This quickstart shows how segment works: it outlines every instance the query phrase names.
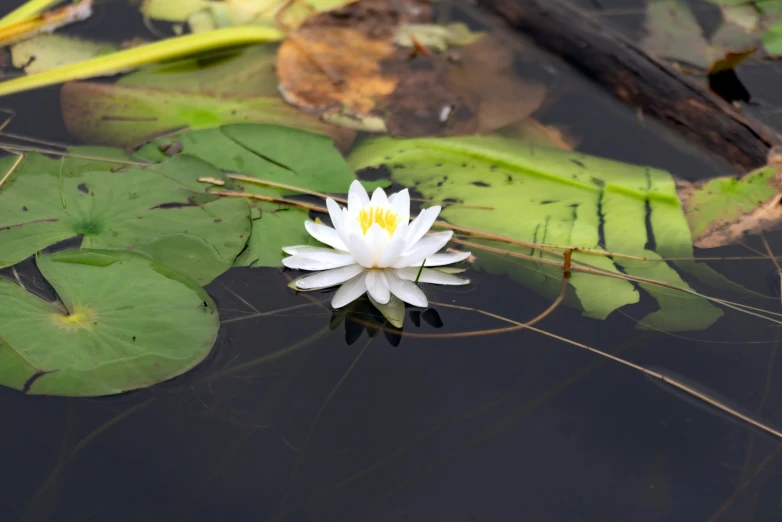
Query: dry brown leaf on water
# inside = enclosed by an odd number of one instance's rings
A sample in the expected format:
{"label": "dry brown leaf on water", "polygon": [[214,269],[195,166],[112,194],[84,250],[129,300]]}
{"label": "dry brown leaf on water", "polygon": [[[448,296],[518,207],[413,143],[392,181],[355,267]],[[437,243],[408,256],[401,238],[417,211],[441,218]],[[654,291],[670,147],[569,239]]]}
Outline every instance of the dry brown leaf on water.
{"label": "dry brown leaf on water", "polygon": [[376,109],[377,101],[388,97],[397,86],[399,80],[381,73],[381,62],[392,56],[396,49],[387,41],[370,39],[355,29],[328,27],[312,27],[292,33],[279,50],[276,64],[282,95],[291,103],[309,112],[327,116],[342,115],[355,118],[357,128],[375,131],[385,131],[385,127]]}
{"label": "dry brown leaf on water", "polygon": [[[347,24],[344,17],[336,17],[333,13],[314,20],[293,34],[282,44],[277,57],[277,70],[281,91],[289,102],[328,121],[355,129],[409,136],[430,136],[489,132],[525,118],[539,107],[545,97],[545,89],[541,84],[519,80],[512,72],[514,54],[498,40],[487,35],[475,43],[443,53],[411,53],[410,49],[393,45],[398,21],[370,14]],[[367,3],[362,1],[349,7],[354,9],[367,8]]]}

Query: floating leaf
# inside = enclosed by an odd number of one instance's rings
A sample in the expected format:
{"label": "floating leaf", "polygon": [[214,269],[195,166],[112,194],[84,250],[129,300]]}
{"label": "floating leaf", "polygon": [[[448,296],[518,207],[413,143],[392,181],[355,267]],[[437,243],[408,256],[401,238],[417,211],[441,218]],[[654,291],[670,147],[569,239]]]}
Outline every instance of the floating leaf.
{"label": "floating leaf", "polygon": [[[221,128],[190,132],[175,137],[158,140],[140,151],[139,156],[152,161],[158,161],[166,157],[162,150],[174,145],[185,154],[193,155],[221,169],[322,193],[344,193],[356,176],[328,138],[300,130],[270,125],[229,125]],[[308,216],[305,210],[278,204],[251,200],[253,231],[246,249],[236,261],[237,266],[280,266],[283,255],[281,247],[294,244],[308,244],[308,236],[303,225]],[[232,188],[237,191],[254,193],[278,198],[295,194],[297,192],[237,181]]]}
{"label": "floating leaf", "polygon": [[[426,198],[489,206],[495,210],[483,210],[454,205],[443,209],[441,216],[453,224],[529,242],[555,244],[603,250],[654,259],[664,256],[692,257],[692,245],[690,233],[672,180],[667,173],[649,168],[633,166],[566,151],[526,146],[502,137],[471,137],[398,140],[390,138],[367,140],[351,154],[349,161],[357,169],[384,164],[390,169],[394,180],[419,192]],[[668,330],[703,329],[713,323],[723,313],[701,297],[648,284],[640,284],[659,302],[660,310],[645,317],[642,322],[650,327]],[[619,277],[607,277],[575,272],[570,281],[576,295],[569,295],[570,303],[581,305],[586,315],[603,319],[615,309],[639,301],[639,293],[633,284]],[[516,280],[552,298],[559,293],[562,267],[483,252],[476,252],[476,267],[495,273],[506,273]],[[574,252],[573,259],[620,276],[620,272],[664,282],[676,287],[690,289],[673,268],[662,261],[642,262]],[[561,258],[519,246],[510,246],[513,251],[561,264]],[[704,266],[688,263],[680,267],[704,278],[719,279]],[[647,204],[654,237],[646,236]],[[645,247],[652,238],[656,245],[654,253]]]}
{"label": "floating leaf", "polygon": [[21,68],[28,74],[32,74],[49,70],[69,64],[85,60],[113,52],[118,49],[115,45],[84,40],[79,38],[55,34],[43,34],[19,43],[11,47],[12,62],[14,67]]}
{"label": "floating leaf", "polygon": [[393,33],[382,39],[370,31],[334,26],[307,26],[292,34],[280,47],[276,64],[281,92],[289,102],[325,120],[351,128],[372,132],[388,132],[393,135],[416,136],[465,134],[477,132],[487,133],[527,117],[541,105],[546,91],[540,83],[522,81],[512,71],[514,55],[501,41],[487,36],[470,45],[460,48],[458,60],[449,60],[445,55],[430,53],[411,59],[409,50],[397,48],[393,43]]}
{"label": "floating leaf", "polygon": [[61,109],[66,126],[73,135],[89,143],[122,146],[136,145],[149,138],[174,130],[211,128],[230,123],[261,123],[284,124],[323,134],[331,134],[346,143],[352,140],[353,136],[306,114],[291,106],[278,96],[255,97],[251,98],[173,90],[83,82],[66,84],[61,91]]}
{"label": "floating leaf", "polygon": [[711,248],[734,243],[742,238],[745,234],[758,233],[778,228],[782,220],[782,180],[779,173],[779,167],[771,166],[758,169],[741,178],[727,177],[713,179],[698,183],[680,192],[696,246],[703,248]]}
{"label": "floating leaf", "polygon": [[705,38],[701,27],[687,4],[684,0],[651,0],[647,3],[645,26],[647,34],[641,44],[647,52],[656,56],[693,65],[709,71],[712,74],[735,67],[755,51],[758,45],[758,40],[736,25],[726,22],[715,32],[710,41]]}
{"label": "floating leaf", "polygon": [[[204,284],[226,270],[243,248],[250,234],[249,209],[243,200],[220,200],[203,192],[203,186],[196,181],[198,176],[222,176],[221,172],[207,163],[190,156],[182,155],[145,168],[136,166],[118,169],[118,165],[71,158],[67,161],[53,160],[36,153],[29,153],[0,189],[0,266],[10,266],[47,247],[69,238],[83,236],[82,248],[102,248],[144,251]],[[184,243],[198,246],[198,266],[192,274],[194,252],[181,250]],[[0,162],[0,172],[6,172],[16,158],[10,157]],[[174,241],[157,242],[171,236],[176,237]],[[202,255],[206,249],[210,256]]]}
{"label": "floating leaf", "polygon": [[51,255],[41,255],[36,258],[38,268],[55,290],[62,304],[48,302],[6,279],[0,279],[0,384],[32,394],[75,396],[110,395],[153,385],[186,372],[205,358],[213,346],[219,327],[218,316],[213,302],[203,289],[170,269],[139,254],[115,251],[65,251]]}

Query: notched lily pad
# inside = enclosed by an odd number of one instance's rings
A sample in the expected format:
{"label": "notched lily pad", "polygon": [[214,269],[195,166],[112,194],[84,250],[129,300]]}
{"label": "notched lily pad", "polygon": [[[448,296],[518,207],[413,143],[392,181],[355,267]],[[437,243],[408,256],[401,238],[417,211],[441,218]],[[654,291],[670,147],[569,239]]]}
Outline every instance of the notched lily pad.
{"label": "notched lily pad", "polygon": [[202,288],[168,268],[139,254],[114,251],[71,251],[37,256],[36,262],[42,274],[54,288],[61,302],[49,302],[27,291],[12,281],[0,278],[0,384],[32,394],[74,396],[95,396],[115,394],[156,384],[186,372],[204,359],[212,348],[219,328],[218,315],[214,303]]}
{"label": "notched lily pad", "polygon": [[[323,193],[343,193],[355,178],[353,171],[335,148],[331,140],[326,137],[291,128],[260,124],[256,125],[228,125],[221,128],[189,132],[178,136],[157,140],[139,151],[138,157],[152,161],[160,161],[172,147],[183,154],[191,154],[221,169],[252,177]],[[236,260],[236,266],[280,266],[283,255],[282,247],[297,244],[309,244],[310,238],[302,223],[308,218],[305,210],[284,205],[249,199],[252,210],[252,234],[246,248]],[[294,191],[244,182],[230,180],[225,188],[239,192],[246,192],[278,198],[295,195]]]}
{"label": "notched lily pad", "polygon": [[[196,178],[200,175],[218,177],[223,174],[209,164],[191,156],[182,155],[147,166],[119,166],[115,163],[108,169],[102,162],[72,158],[67,161],[51,159],[36,153],[29,153],[0,189],[0,266],[10,266],[49,246],[76,236],[82,236],[82,247],[144,251],[158,259],[164,259],[173,268],[193,277],[204,285],[225,270],[242,250],[250,234],[249,208],[243,199],[222,199],[206,194]],[[200,258],[197,270],[190,261],[191,250],[182,250],[186,236],[189,245],[200,244],[212,254]],[[0,163],[0,172],[6,172],[15,158],[8,158]],[[173,235],[177,240],[155,242]]]}

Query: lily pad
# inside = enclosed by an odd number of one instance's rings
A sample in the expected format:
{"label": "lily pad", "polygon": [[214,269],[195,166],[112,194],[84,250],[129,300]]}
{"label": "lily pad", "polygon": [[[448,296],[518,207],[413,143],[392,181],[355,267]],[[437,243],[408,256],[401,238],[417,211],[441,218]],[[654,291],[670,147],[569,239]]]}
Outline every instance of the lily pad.
{"label": "lily pad", "polygon": [[0,279],[0,384],[32,394],[73,396],[95,396],[115,394],[156,384],[186,372],[205,358],[213,346],[219,327],[218,315],[214,303],[202,288],[170,269],[141,255],[128,252],[96,251],[67,251],[36,257],[38,268],[57,293],[61,303],[51,303],[27,291],[12,281]]}
{"label": "lily pad", "polygon": [[352,141],[353,133],[340,132],[339,128],[329,125],[290,106],[278,95],[248,97],[167,89],[163,88],[116,85],[87,82],[66,83],[61,90],[61,108],[64,121],[69,132],[85,142],[104,145],[127,146],[137,145],[146,139],[175,130],[212,128],[231,123],[258,123],[283,124]]}
{"label": "lily pad", "polygon": [[[344,193],[355,178],[353,171],[336,149],[329,138],[292,128],[260,125],[228,125],[220,128],[189,132],[179,136],[157,140],[140,151],[137,157],[158,162],[166,156],[162,150],[176,149],[204,160],[219,168],[268,181],[285,184],[323,193]],[[280,266],[283,255],[281,248],[287,245],[308,243],[308,236],[302,223],[308,218],[305,210],[280,204],[251,200],[253,229],[247,248],[236,261],[236,266]],[[294,191],[243,182],[234,182],[227,187],[239,192],[246,192],[278,198],[298,194]]]}
{"label": "lily pad", "polygon": [[[419,192],[426,198],[493,207],[487,210],[454,205],[442,209],[442,218],[456,225],[498,234],[526,242],[545,243],[602,250],[653,259],[663,256],[689,257],[693,255],[692,240],[673,180],[663,171],[610,161],[573,152],[539,147],[497,137],[476,136],[401,140],[390,138],[367,140],[350,155],[349,162],[357,169],[387,165],[394,180]],[[599,276],[580,272],[573,273],[568,301],[582,308],[585,315],[602,319],[618,308],[640,301],[636,285],[620,277],[621,273],[661,281],[686,290],[691,289],[670,265],[661,261],[633,261],[625,258],[575,253],[572,259],[612,273],[618,277]],[[649,284],[640,284],[658,303],[661,309],[641,319],[646,326],[670,331],[707,328],[723,313],[701,297]],[[493,273],[503,273],[553,299],[559,292],[562,268],[535,261],[478,251],[475,266]],[[485,242],[547,261],[562,262],[559,258],[525,247]],[[680,267],[704,279],[720,279],[707,266],[684,262]],[[647,218],[651,222],[654,238],[647,235]],[[655,252],[646,247],[652,240]]]}
{"label": "lily pad", "polygon": [[[55,160],[36,153],[29,153],[0,189],[0,266],[10,266],[45,248],[67,239],[82,235],[82,247],[144,251],[158,259],[163,259],[173,268],[205,284],[228,268],[244,247],[250,234],[249,208],[242,199],[219,199],[204,192],[203,185],[197,182],[197,176],[221,177],[222,173],[211,165],[192,156],[182,155],[148,166],[119,167],[116,163],[70,158],[66,161]],[[185,244],[198,247],[199,260],[195,266],[191,259],[194,252],[182,249]],[[0,172],[7,172],[15,158],[11,157],[0,162]],[[173,241],[159,241],[172,236]],[[200,256],[206,250],[210,255]]]}

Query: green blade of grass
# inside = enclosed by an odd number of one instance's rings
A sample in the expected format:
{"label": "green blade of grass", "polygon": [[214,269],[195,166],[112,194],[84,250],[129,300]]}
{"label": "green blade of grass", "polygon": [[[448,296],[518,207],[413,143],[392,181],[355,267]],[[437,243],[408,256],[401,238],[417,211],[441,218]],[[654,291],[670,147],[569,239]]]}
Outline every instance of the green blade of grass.
{"label": "green blade of grass", "polygon": [[257,27],[233,27],[202,33],[176,37],[118,52],[43,72],[2,82],[0,82],[0,96],[11,94],[74,80],[80,80],[185,56],[218,49],[281,40],[285,34],[275,28]]}
{"label": "green blade of grass", "polygon": [[0,28],[14,24],[31,17],[39,14],[51,6],[62,1],[60,0],[31,0],[0,19]]}

